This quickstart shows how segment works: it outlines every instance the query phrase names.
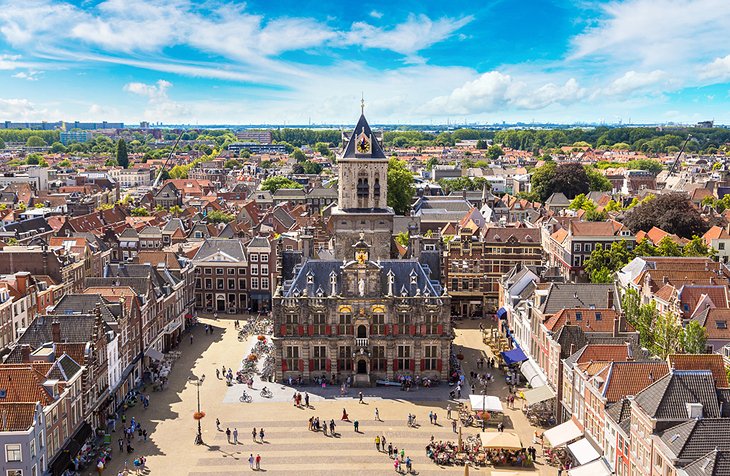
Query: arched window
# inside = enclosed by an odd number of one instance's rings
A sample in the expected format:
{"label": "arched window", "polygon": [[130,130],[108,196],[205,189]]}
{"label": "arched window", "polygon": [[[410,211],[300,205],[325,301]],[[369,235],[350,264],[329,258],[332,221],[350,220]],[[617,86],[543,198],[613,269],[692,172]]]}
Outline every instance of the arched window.
{"label": "arched window", "polygon": [[357,190],[357,196],[360,198],[367,198],[368,196],[368,189],[369,187],[367,178],[360,178],[358,179]]}
{"label": "arched window", "polygon": [[380,197],[380,185],[379,178],[375,178],[374,191],[374,197]]}

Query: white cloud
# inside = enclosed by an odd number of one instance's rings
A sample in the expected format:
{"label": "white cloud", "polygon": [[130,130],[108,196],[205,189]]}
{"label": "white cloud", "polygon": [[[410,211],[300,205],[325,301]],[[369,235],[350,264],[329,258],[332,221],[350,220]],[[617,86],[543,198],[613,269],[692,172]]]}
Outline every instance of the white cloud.
{"label": "white cloud", "polygon": [[701,60],[714,52],[727,51],[727,42],[720,40],[727,37],[727,25],[730,21],[730,3],[725,0],[668,0],[664,1],[648,0],[628,0],[622,2],[614,1],[601,7],[604,19],[573,39],[573,58],[601,57],[622,63],[633,61],[645,66],[663,66],[668,71],[667,65],[682,65],[686,68],[687,62]]}
{"label": "white cloud", "polygon": [[29,81],[36,81],[40,78],[38,77],[44,72],[40,71],[36,71],[30,70],[26,72],[22,71],[18,72],[12,75],[13,78],[26,80]]}
{"label": "white cloud", "polygon": [[705,65],[701,68],[700,77],[704,79],[708,79],[722,81],[730,79],[730,55],[714,59],[711,63]]}
{"label": "white cloud", "polygon": [[383,13],[380,11],[376,10],[372,10],[369,14],[370,16],[374,18],[379,19],[383,17]]}
{"label": "white cloud", "polygon": [[656,70],[644,73],[631,70],[627,72],[623,75],[612,82],[605,88],[599,92],[606,95],[624,95],[653,86],[667,79],[667,74],[661,70]]}
{"label": "white cloud", "polygon": [[144,97],[148,99],[148,106],[144,112],[144,118],[155,121],[172,120],[176,120],[190,115],[190,110],[187,106],[169,99],[167,92],[172,87],[172,83],[168,81],[160,79],[154,84],[147,84],[139,82],[133,82],[125,84],[123,89],[127,92]]}
{"label": "white cloud", "polygon": [[46,108],[40,108],[35,104],[27,99],[23,98],[0,98],[0,116],[6,120],[19,121],[30,121],[49,120],[60,117],[58,111],[52,111]]}
{"label": "white cloud", "polygon": [[448,95],[435,97],[425,104],[422,110],[427,114],[447,113],[452,114],[478,114],[494,112],[504,109],[542,109],[555,104],[570,104],[586,96],[586,90],[579,85],[576,79],[570,78],[562,84],[556,84],[552,82],[535,83],[526,81],[498,71],[491,71],[481,75],[475,79],[468,81],[455,89]]}
{"label": "white cloud", "polygon": [[460,18],[442,18],[435,21],[424,15],[410,15],[406,21],[388,29],[376,27],[364,22],[357,22],[353,24],[350,31],[344,34],[344,44],[357,45],[367,48],[376,48],[390,50],[407,56],[415,54],[449,37],[456,31],[474,20],[472,16],[468,16]]}

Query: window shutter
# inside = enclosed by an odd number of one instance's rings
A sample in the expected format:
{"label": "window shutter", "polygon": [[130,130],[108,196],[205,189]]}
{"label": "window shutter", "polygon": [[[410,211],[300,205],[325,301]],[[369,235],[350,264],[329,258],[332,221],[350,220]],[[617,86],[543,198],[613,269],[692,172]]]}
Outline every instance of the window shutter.
{"label": "window shutter", "polygon": [[309,365],[308,370],[311,372],[314,368],[314,359],[310,359],[309,361]]}
{"label": "window shutter", "polygon": [[425,367],[426,367],[426,363],[425,359],[421,359],[420,364],[420,371],[424,371]]}
{"label": "window shutter", "polygon": [[437,333],[438,335],[442,335],[443,333],[443,326],[444,325],[441,324],[437,325]]}
{"label": "window shutter", "polygon": [[331,370],[331,361],[330,359],[326,359],[325,364],[325,368],[326,372],[330,372]]}
{"label": "window shutter", "polygon": [[389,334],[389,331],[390,325],[386,324],[384,327],[384,334],[387,335]]}
{"label": "window shutter", "polygon": [[304,330],[303,325],[298,325],[298,335],[301,336],[304,334]]}
{"label": "window shutter", "polygon": [[280,327],[280,333],[282,336],[286,335],[286,325],[282,324]]}
{"label": "window shutter", "polygon": [[426,330],[426,325],[424,324],[422,325],[421,326],[421,335],[426,335],[427,331]]}
{"label": "window shutter", "polygon": [[325,328],[325,335],[330,335],[332,333],[332,329],[330,325],[326,325]]}
{"label": "window shutter", "polygon": [[398,359],[393,359],[393,369],[394,371],[398,371],[399,370],[398,365]]}
{"label": "window shutter", "polygon": [[416,325],[410,325],[410,335],[415,335],[416,333]]}
{"label": "window shutter", "polygon": [[285,372],[287,371],[287,365],[286,360],[282,360],[282,371]]}
{"label": "window shutter", "polygon": [[410,370],[413,371],[415,370],[415,359],[410,359]]}
{"label": "window shutter", "polygon": [[302,372],[304,371],[304,361],[303,359],[299,359],[298,364],[299,371]]}
{"label": "window shutter", "polygon": [[374,324],[373,326],[372,324],[370,325],[369,334],[372,335],[373,335]]}
{"label": "window shutter", "polygon": [[336,324],[336,334],[339,335],[341,334],[340,327],[339,323],[337,326]]}
{"label": "window shutter", "polygon": [[439,358],[437,361],[437,371],[441,372],[442,370],[442,360]]}
{"label": "window shutter", "polygon": [[393,326],[393,334],[397,334],[396,335],[400,332],[397,331],[399,331],[398,326],[399,325],[395,324]]}
{"label": "window shutter", "polygon": [[309,325],[308,328],[308,332],[309,336],[313,336],[314,334],[314,325]]}

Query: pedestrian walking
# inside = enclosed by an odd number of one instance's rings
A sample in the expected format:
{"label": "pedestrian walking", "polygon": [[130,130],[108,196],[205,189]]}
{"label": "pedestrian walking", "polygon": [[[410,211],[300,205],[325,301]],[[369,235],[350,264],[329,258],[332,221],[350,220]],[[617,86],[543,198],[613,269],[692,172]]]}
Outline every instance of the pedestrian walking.
{"label": "pedestrian walking", "polygon": [[192,346],[193,342],[194,337],[192,333],[190,335],[190,343]]}
{"label": "pedestrian walking", "polygon": [[123,452],[124,448],[124,442],[123,438],[119,438],[118,440],[118,444],[120,452]]}
{"label": "pedestrian walking", "polygon": [[144,429],[143,432],[143,438],[146,443],[147,440],[147,436],[148,434],[146,429]]}
{"label": "pedestrian walking", "polygon": [[330,434],[333,436],[335,436],[335,427],[336,427],[335,423],[333,419],[331,419],[330,424]]}
{"label": "pedestrian walking", "polygon": [[448,404],[446,409],[447,411],[447,419],[451,419],[451,406],[452,405]]}
{"label": "pedestrian walking", "polygon": [[398,460],[397,457],[394,461],[394,466],[395,472],[400,474],[400,465]]}
{"label": "pedestrian walking", "polygon": [[359,431],[359,421],[357,420],[355,420],[353,424],[354,426],[354,430],[357,434]]}
{"label": "pedestrian walking", "polygon": [[381,443],[383,450],[384,451],[385,451],[386,439],[384,435],[382,436],[381,437]]}
{"label": "pedestrian walking", "polygon": [[256,442],[257,431],[255,427],[254,427],[252,431],[252,437],[254,442]]}
{"label": "pedestrian walking", "polygon": [[432,425],[433,423],[433,413],[431,410],[429,413],[429,420]]}
{"label": "pedestrian walking", "polygon": [[262,427],[259,432],[259,436],[260,436],[261,443],[264,443],[264,437],[265,435],[264,430]]}
{"label": "pedestrian walking", "polygon": [[375,439],[375,443],[377,451],[380,452],[380,443],[381,445],[380,436],[378,435],[376,435]]}
{"label": "pedestrian walking", "polygon": [[359,399],[359,403],[361,404],[365,403],[363,401],[363,396],[362,392],[360,392],[358,393]]}
{"label": "pedestrian walking", "polygon": [[305,392],[305,396],[304,397],[305,401],[305,405],[308,409],[309,407],[309,397],[308,392]]}
{"label": "pedestrian walking", "polygon": [[392,457],[393,450],[393,446],[392,443],[389,443],[388,446],[388,454],[389,458]]}
{"label": "pedestrian walking", "polygon": [[216,426],[218,431],[221,431],[220,425],[220,421],[217,417],[216,420]]}
{"label": "pedestrian walking", "polygon": [[238,432],[237,428],[234,428],[233,433],[233,444],[236,445],[238,444]]}
{"label": "pedestrian walking", "polygon": [[260,470],[261,457],[259,453],[258,455],[257,453],[255,461],[256,466],[256,470]]}
{"label": "pedestrian walking", "polygon": [[375,411],[375,421],[381,421],[380,419],[379,412],[378,408],[376,406]]}
{"label": "pedestrian walking", "polygon": [[254,467],[254,462],[255,460],[253,454],[250,454],[249,461],[250,467],[253,471]]}
{"label": "pedestrian walking", "polygon": [[216,373],[217,379],[220,379],[220,370],[218,369],[216,369]]}
{"label": "pedestrian walking", "polygon": [[341,420],[344,421],[349,421],[349,417],[346,411],[347,410],[343,408],[342,416]]}
{"label": "pedestrian walking", "polygon": [[436,425],[437,425],[437,415],[435,412],[433,415],[433,424]]}
{"label": "pedestrian walking", "polygon": [[231,432],[230,428],[227,428],[226,430],[226,434],[228,443],[232,442],[231,441],[230,439],[231,437]]}
{"label": "pedestrian walking", "polygon": [[398,458],[398,450],[396,446],[394,446],[393,449],[392,457],[397,460]]}
{"label": "pedestrian walking", "polygon": [[406,459],[406,471],[409,475],[411,473],[412,463],[412,462],[409,456]]}
{"label": "pedestrian walking", "polygon": [[404,448],[401,448],[400,453],[400,460],[403,461],[404,461],[405,456],[405,452]]}

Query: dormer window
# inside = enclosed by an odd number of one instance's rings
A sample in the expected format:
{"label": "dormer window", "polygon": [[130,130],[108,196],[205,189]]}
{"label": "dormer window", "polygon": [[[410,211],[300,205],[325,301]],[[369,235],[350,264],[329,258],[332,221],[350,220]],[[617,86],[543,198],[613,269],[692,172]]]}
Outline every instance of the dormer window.
{"label": "dormer window", "polygon": [[721,321],[716,321],[716,325],[717,329],[727,329],[727,321],[723,320]]}
{"label": "dormer window", "polygon": [[577,322],[582,320],[582,312],[576,312],[575,317]]}
{"label": "dormer window", "polygon": [[312,285],[310,284],[314,284],[314,274],[310,272],[306,276],[307,284]]}

